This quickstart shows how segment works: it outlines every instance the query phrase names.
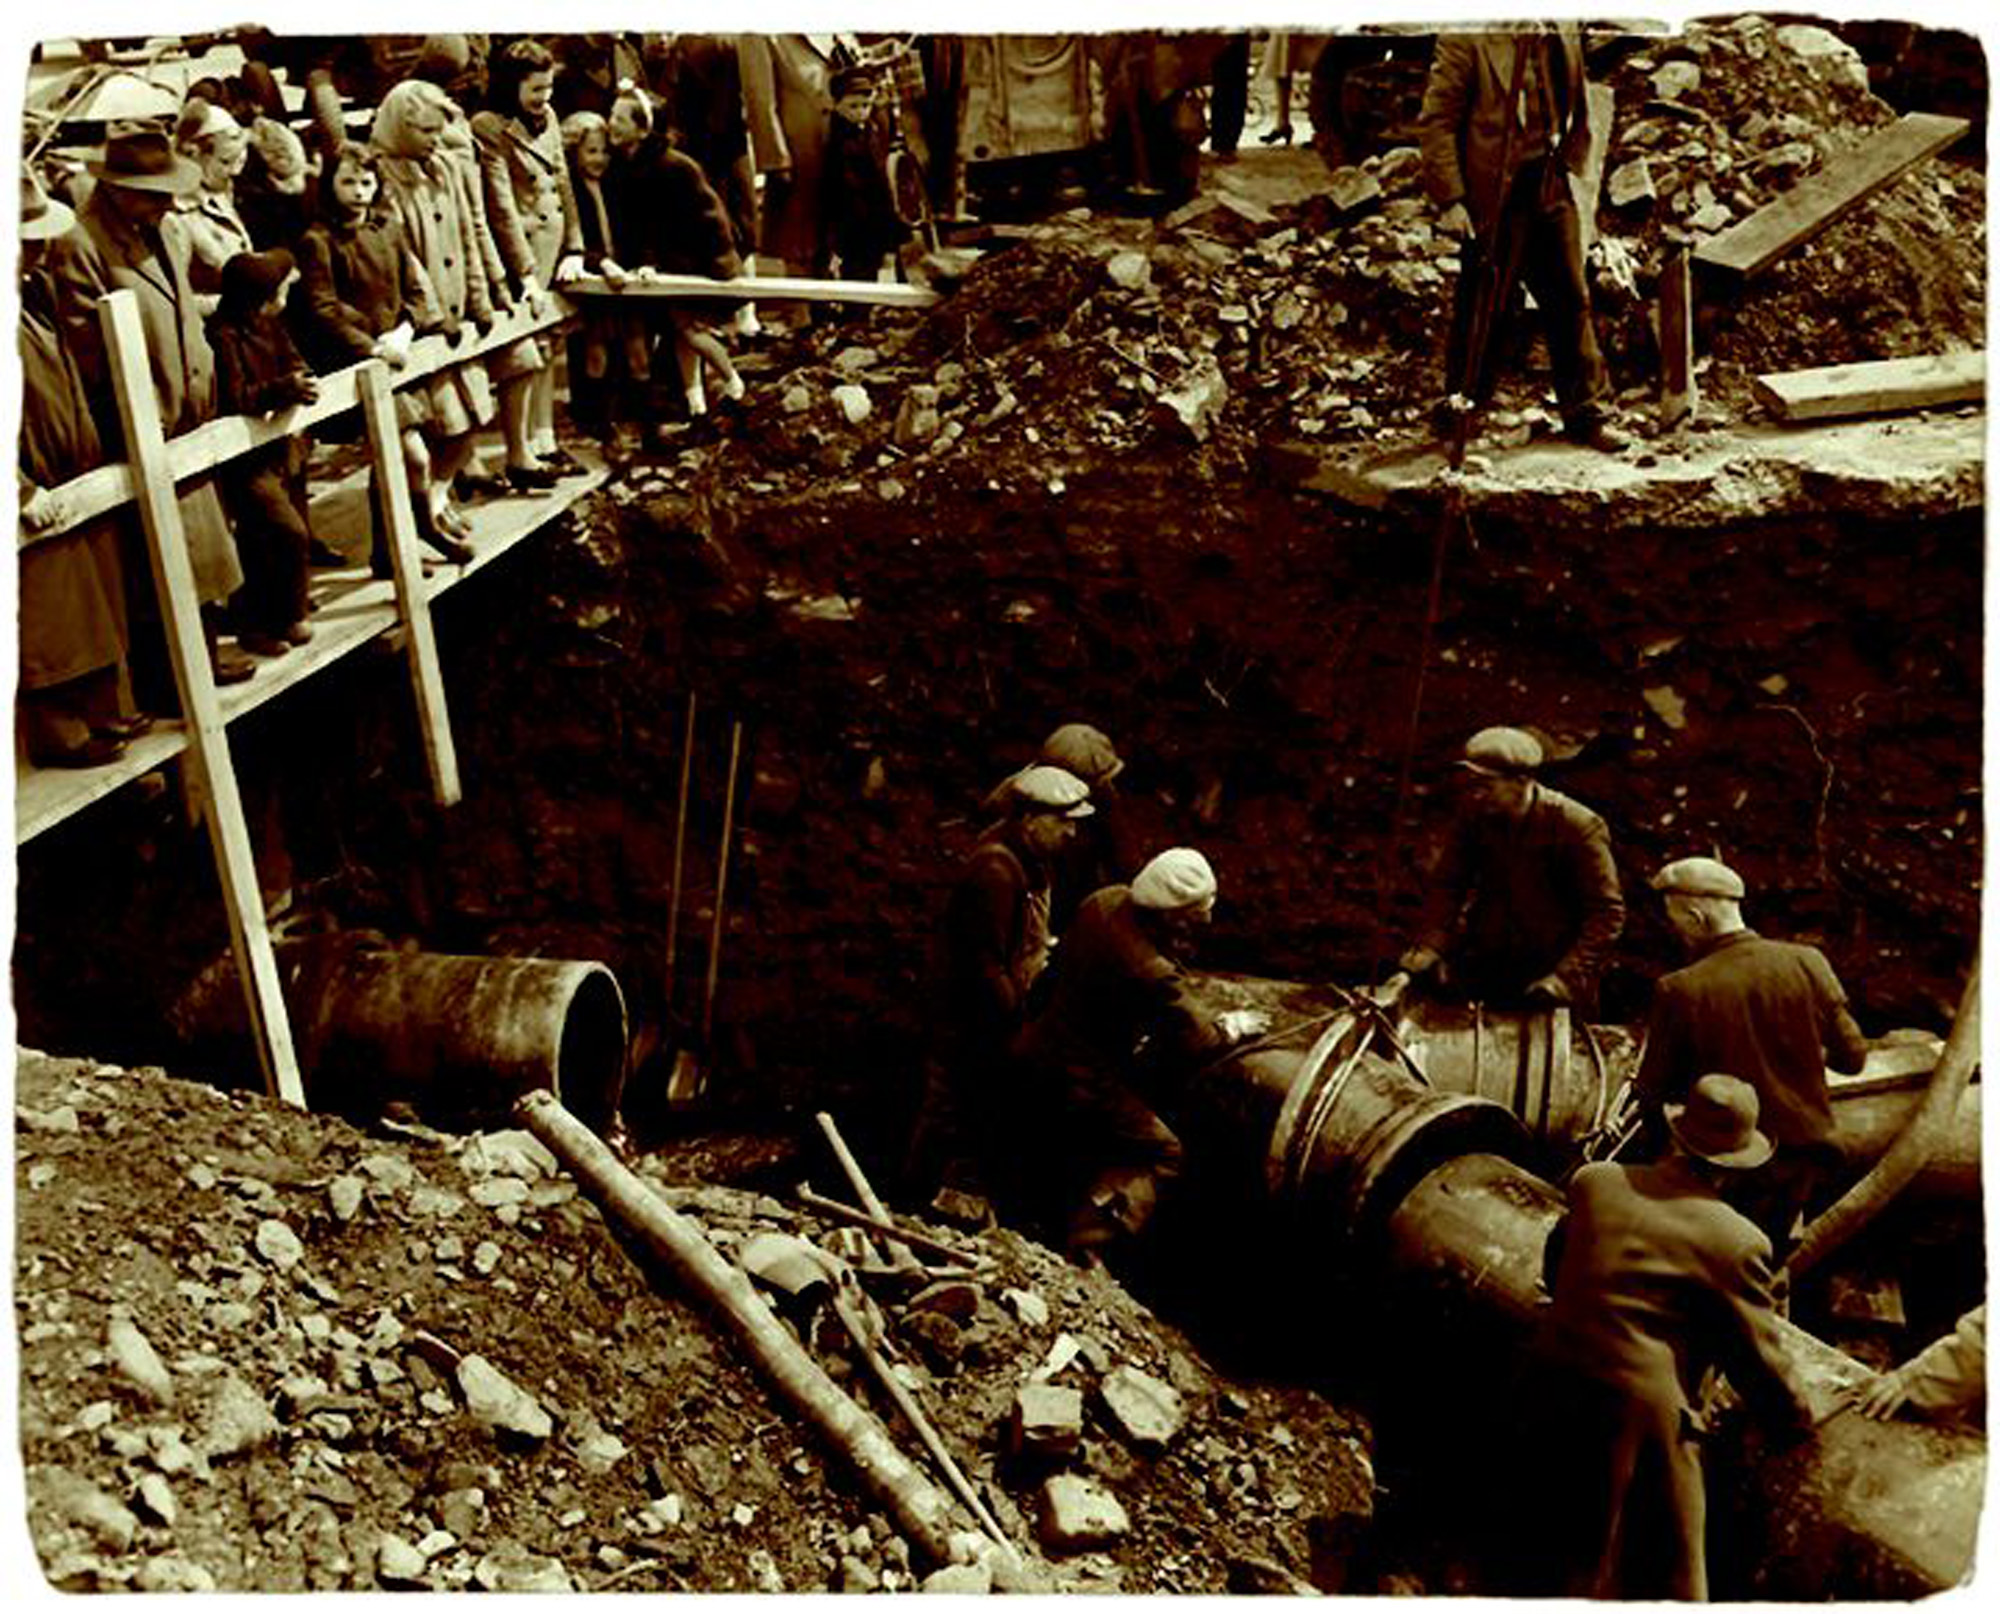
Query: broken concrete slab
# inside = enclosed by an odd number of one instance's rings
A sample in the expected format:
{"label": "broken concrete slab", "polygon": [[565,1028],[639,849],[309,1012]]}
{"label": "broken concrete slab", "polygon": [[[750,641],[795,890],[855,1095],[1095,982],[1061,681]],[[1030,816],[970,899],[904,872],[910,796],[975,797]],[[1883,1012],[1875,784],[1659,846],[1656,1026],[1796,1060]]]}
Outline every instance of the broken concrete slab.
{"label": "broken concrete slab", "polygon": [[1380,203],[1383,196],[1382,186],[1374,174],[1354,165],[1336,169],[1327,177],[1326,194],[1337,212],[1344,218],[1351,218]]}
{"label": "broken concrete slab", "polygon": [[[1559,441],[1496,450],[1482,441],[1467,459],[1460,485],[1472,513],[1526,522],[1573,521],[1584,507],[1609,531],[1673,525],[1696,528],[1740,525],[1810,507],[1827,518],[1847,516],[1922,520],[1954,515],[1984,503],[1984,414],[1970,411],[1797,426],[1748,426],[1698,433],[1680,447],[1657,446],[1647,456],[1609,456]],[[1296,484],[1354,503],[1364,502],[1341,491],[1351,485],[1385,513],[1434,510],[1446,492],[1443,457],[1432,443],[1414,437],[1404,449],[1366,458],[1336,453],[1324,455],[1327,465],[1297,478]],[[1314,452],[1300,444],[1296,452],[1266,463],[1289,474],[1301,470]]]}
{"label": "broken concrete slab", "polygon": [[1016,1395],[1010,1427],[1013,1448],[1025,1457],[1064,1458],[1079,1449],[1083,1424],[1083,1395],[1079,1389],[1036,1381],[1021,1386]]}
{"label": "broken concrete slab", "polygon": [[1042,1485],[1040,1535],[1044,1546],[1054,1552],[1071,1552],[1106,1545],[1128,1534],[1131,1527],[1128,1511],[1112,1493],[1098,1483],[1073,1473],[1052,1476]]}
{"label": "broken concrete slab", "polygon": [[1117,1368],[1100,1382],[1100,1394],[1114,1423],[1129,1444],[1142,1449],[1159,1450],[1169,1443],[1184,1425],[1186,1415],[1183,1397],[1171,1385],[1129,1364]]}

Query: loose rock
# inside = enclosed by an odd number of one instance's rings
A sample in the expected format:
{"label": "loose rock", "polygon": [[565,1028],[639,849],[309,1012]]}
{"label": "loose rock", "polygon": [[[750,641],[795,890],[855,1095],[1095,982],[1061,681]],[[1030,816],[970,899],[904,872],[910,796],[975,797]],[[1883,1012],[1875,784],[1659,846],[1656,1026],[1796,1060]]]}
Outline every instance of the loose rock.
{"label": "loose rock", "polygon": [[483,1357],[473,1354],[461,1358],[455,1374],[470,1415],[500,1435],[519,1437],[532,1442],[546,1439],[554,1429],[551,1418],[532,1395],[517,1386]]}
{"label": "loose rock", "polygon": [[303,1246],[295,1233],[284,1222],[268,1217],[259,1223],[254,1239],[255,1250],[267,1263],[280,1271],[288,1271],[297,1266],[303,1257]]}
{"label": "loose rock", "polygon": [[1140,1448],[1163,1448],[1179,1431],[1185,1419],[1183,1398],[1172,1386],[1128,1364],[1115,1370],[1104,1379],[1099,1389],[1106,1407],[1127,1441]]}
{"label": "loose rock", "polygon": [[1041,1540],[1052,1551],[1074,1551],[1107,1544],[1129,1533],[1130,1519],[1124,1506],[1105,1487],[1074,1473],[1052,1476],[1042,1487]]}
{"label": "loose rock", "polygon": [[149,1401],[161,1405],[171,1405],[176,1388],[172,1376],[152,1345],[127,1312],[113,1310],[107,1331],[107,1348],[119,1373]]}

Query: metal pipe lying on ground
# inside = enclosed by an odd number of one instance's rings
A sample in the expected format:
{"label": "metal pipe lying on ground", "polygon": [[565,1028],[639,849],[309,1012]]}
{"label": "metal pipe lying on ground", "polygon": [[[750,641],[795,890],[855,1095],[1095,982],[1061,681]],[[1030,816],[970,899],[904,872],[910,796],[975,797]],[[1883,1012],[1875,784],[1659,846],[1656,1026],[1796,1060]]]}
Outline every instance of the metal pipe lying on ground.
{"label": "metal pipe lying on ground", "polygon": [[1896,1139],[1863,1180],[1811,1223],[1787,1264],[1795,1277],[1811,1270],[1873,1218],[1922,1169],[1950,1133],[1969,1080],[1980,1059],[1980,963],[1976,956],[1950,1035],[1921,1104]]}
{"label": "metal pipe lying on ground", "polygon": [[870,1494],[885,1507],[912,1545],[938,1566],[951,1563],[949,1499],[897,1449],[879,1420],[840,1389],[777,1318],[742,1271],[719,1255],[697,1225],[670,1208],[597,1137],[544,1090],[522,1096],[514,1107],[517,1119],[547,1145],[605,1212],[636,1234],[716,1315],[782,1396],[857,1473]]}
{"label": "metal pipe lying on ground", "polygon": [[[1265,1049],[1209,1067],[1168,1110],[1182,1136],[1201,1141],[1207,1159],[1251,1176],[1300,1247],[1321,1260],[1338,1256],[1379,1286],[1367,1310],[1377,1334],[1393,1333],[1400,1317],[1435,1340],[1494,1336],[1500,1349],[1461,1349],[1471,1391],[1501,1405],[1537,1314],[1543,1246],[1564,1205],[1561,1193],[1520,1164],[1536,1150],[1525,1130],[1497,1101],[1428,1088],[1413,1069],[1342,1039],[1335,1027],[1303,1052]],[[1784,1349],[1823,1417],[1814,1435],[1789,1452],[1744,1452],[1742,1468],[1763,1596],[1915,1596],[1957,1585],[1970,1570],[1984,1480],[1984,1441],[1957,1431],[1867,1420],[1840,1407],[1839,1388],[1868,1376],[1861,1363],[1787,1324]]]}

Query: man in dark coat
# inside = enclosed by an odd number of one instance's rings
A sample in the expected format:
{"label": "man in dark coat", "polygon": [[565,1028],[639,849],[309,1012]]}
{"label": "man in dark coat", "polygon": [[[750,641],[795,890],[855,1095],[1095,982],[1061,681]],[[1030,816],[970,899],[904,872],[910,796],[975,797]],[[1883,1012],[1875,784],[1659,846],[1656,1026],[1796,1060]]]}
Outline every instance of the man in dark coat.
{"label": "man in dark coat", "polygon": [[937,971],[941,984],[924,1097],[910,1149],[911,1172],[920,1185],[984,1190],[989,1184],[980,1160],[1004,1161],[1020,1120],[1008,1079],[1007,1053],[1055,943],[1049,914],[1054,864],[1092,809],[1086,784],[1059,768],[1036,765],[1007,782],[1003,819],[981,837],[961,869],[946,906]]}
{"label": "man in dark coat", "polygon": [[[146,342],[163,431],[173,438],[215,417],[217,408],[213,360],[190,278],[191,246],[173,213],[175,198],[191,194],[201,181],[197,166],[174,152],[165,132],[147,127],[109,136],[103,157],[88,164],[96,182],[72,229],[48,245],[65,343],[96,405],[100,436],[126,456],[97,303],[113,290],[134,291]],[[242,582],[241,563],[212,477],[184,480],[179,487],[180,515],[197,597],[205,605],[220,605]],[[213,676],[221,683],[250,678],[255,666],[241,650],[216,644],[213,623],[207,620]],[[171,701],[158,668],[154,668],[152,699]],[[150,591],[133,594],[134,607],[152,613]]]}
{"label": "man in dark coat", "polygon": [[1562,1542],[1551,1565],[1561,1578],[1548,1592],[1602,1598],[1706,1599],[1705,1490],[1701,1456],[1700,1385],[1707,1369],[1717,1367],[1752,1408],[1792,1435],[1811,1427],[1811,1409],[1790,1375],[1772,1298],[1772,1248],[1757,1228],[1725,1203],[1718,1185],[1765,1163],[1772,1147],[1757,1127],[1757,1096],[1747,1082],[1710,1073],[1666,1113],[1674,1149],[1653,1165],[1590,1164],[1570,1184],[1568,1215],[1552,1237],[1546,1265],[1552,1297],[1536,1355],[1545,1376],[1534,1404],[1552,1483],[1537,1490],[1535,1506]]}
{"label": "man in dark coat", "polygon": [[1809,945],[1765,939],[1744,924],[1740,906],[1747,890],[1739,874],[1715,859],[1695,857],[1667,864],[1651,882],[1665,896],[1668,919],[1694,956],[1693,963],[1660,979],[1655,989],[1644,1056],[1634,1083],[1642,1114],[1656,1119],[1664,1103],[1681,1099],[1701,1073],[1722,1068],[1742,1077],[1757,1090],[1764,1127],[1775,1143],[1775,1158],[1734,1202],[1765,1231],[1782,1258],[1796,1236],[1796,1223],[1839,1162],[1825,1069],[1859,1072],[1868,1047],[1847,1006],[1846,994],[1823,954]]}
{"label": "man in dark coat", "polygon": [[1212,917],[1218,884],[1204,855],[1181,846],[1158,854],[1127,884],[1108,886],[1085,900],[1052,965],[1046,1002],[1016,1040],[1030,1102],[1045,1122],[1039,1134],[1050,1149],[1060,1149],[1068,1199],[1067,1253],[1084,1265],[1098,1264],[1107,1246],[1143,1232],[1162,1192],[1180,1173],[1183,1151],[1180,1140],[1146,1096],[1139,1070],[1141,1044],[1149,1062],[1182,1072],[1231,1042],[1263,1030],[1263,1018],[1254,1011],[1230,1011],[1211,1019],[1191,997],[1184,972],[1196,938]]}
{"label": "man in dark coat", "polygon": [[1535,780],[1543,748],[1523,730],[1498,727],[1481,730],[1467,742],[1461,766],[1467,780],[1467,801],[1433,870],[1434,894],[1424,939],[1402,955],[1401,968],[1458,997],[1498,1004],[1571,1004],[1586,1012],[1594,1005],[1598,977],[1624,922],[1624,902],[1605,823],[1595,812]]}
{"label": "man in dark coat", "polygon": [[[1446,394],[1458,407],[1473,408],[1492,396],[1494,337],[1520,279],[1525,281],[1541,311],[1566,435],[1576,441],[1615,453],[1630,439],[1607,419],[1608,382],[1593,323],[1572,174],[1581,174],[1592,142],[1580,39],[1574,22],[1545,30],[1515,34],[1443,34],[1438,37],[1418,125],[1426,186],[1441,212],[1438,229],[1465,242],[1446,360]],[[1475,330],[1475,308],[1485,298],[1485,330]]]}

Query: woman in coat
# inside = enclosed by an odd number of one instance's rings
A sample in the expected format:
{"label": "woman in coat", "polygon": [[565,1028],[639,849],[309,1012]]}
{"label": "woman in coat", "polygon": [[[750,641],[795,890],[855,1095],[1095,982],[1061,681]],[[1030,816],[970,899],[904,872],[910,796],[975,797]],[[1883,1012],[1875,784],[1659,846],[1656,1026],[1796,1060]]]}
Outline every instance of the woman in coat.
{"label": "woman in coat", "polygon": [[[49,262],[66,346],[88,388],[104,443],[123,445],[108,352],[99,323],[97,302],[114,290],[134,292],[146,341],[162,428],[171,439],[216,416],[215,368],[190,274],[191,249],[174,212],[175,198],[191,194],[201,182],[197,166],[174,152],[164,131],[140,128],[108,137],[104,156],[88,164],[96,182],[71,231],[49,244]],[[182,481],[177,498],[197,599],[205,606],[220,606],[243,581],[237,551],[212,476]],[[219,647],[212,614],[204,613],[215,680],[238,683],[252,674],[255,665],[235,647]],[[151,591],[136,591],[135,604],[151,607]],[[148,692],[166,700],[166,686]]]}
{"label": "woman in coat", "polygon": [[223,106],[193,95],[186,102],[175,128],[176,150],[196,165],[201,175],[198,188],[178,201],[178,220],[191,246],[190,279],[201,298],[204,317],[217,306],[222,269],[233,256],[255,250],[252,234],[238,206],[234,187],[249,158],[249,134]]}
{"label": "woman in coat", "polygon": [[[119,521],[105,515],[19,551],[19,706],[29,759],[38,766],[94,766],[113,759],[146,724],[133,710],[126,672],[127,628]],[[18,476],[22,527],[30,533],[54,527],[63,515],[58,487],[105,461],[81,376],[62,344],[56,318],[56,292],[45,270],[45,244],[75,223],[68,207],[49,201],[30,171],[24,167],[19,335],[23,398]]]}
{"label": "woman in coat", "polygon": [[[488,107],[471,120],[481,157],[487,219],[513,292],[538,308],[553,285],[581,272],[582,241],[560,128],[552,103],[556,63],[548,49],[534,39],[518,39],[499,51],[489,65]],[[518,394],[503,395],[502,422],[507,441],[510,479],[534,485],[540,477],[579,469],[578,464],[556,446],[554,426],[554,375],[544,348],[544,366]]]}

